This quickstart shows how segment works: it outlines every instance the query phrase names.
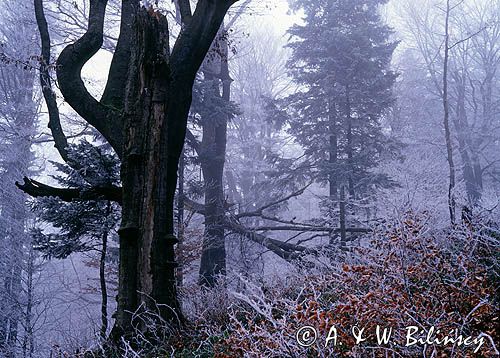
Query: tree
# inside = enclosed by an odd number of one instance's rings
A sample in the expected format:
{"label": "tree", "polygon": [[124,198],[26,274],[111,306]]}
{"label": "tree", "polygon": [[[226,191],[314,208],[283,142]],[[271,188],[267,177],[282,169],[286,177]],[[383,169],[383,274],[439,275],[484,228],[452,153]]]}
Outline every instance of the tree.
{"label": "tree", "polygon": [[[40,229],[34,231],[34,240],[35,248],[47,258],[65,259],[70,255],[77,252],[84,252],[97,251],[100,257],[99,262],[99,276],[101,299],[101,338],[106,339],[108,324],[107,303],[108,299],[107,278],[105,272],[108,253],[107,247],[110,240],[117,241],[115,233],[120,219],[118,205],[109,201],[97,200],[80,201],[64,200],[64,198],[50,197],[42,197],[35,202],[34,208],[38,219],[52,224],[51,226],[59,231],[47,233]],[[119,162],[106,146],[96,147],[84,140],[75,147],[74,155],[87,168],[91,168],[103,178],[109,178],[114,185],[119,185]],[[86,187],[86,183],[81,174],[67,165],[55,164],[61,174],[56,177],[59,184],[68,187]]]}
{"label": "tree", "polygon": [[[249,35],[239,50],[239,55],[233,60],[232,75],[235,80],[233,87],[235,99],[241,109],[241,114],[235,117],[233,125],[228,134],[230,152],[230,160],[226,173],[228,185],[228,193],[233,201],[239,203],[238,212],[253,211],[268,202],[272,188],[260,186],[265,180],[268,173],[276,169],[271,167],[270,158],[284,147],[283,122],[273,120],[271,110],[274,101],[284,96],[290,87],[291,81],[286,74],[286,60],[289,54],[279,36],[272,27],[259,24],[257,28]],[[261,38],[265,36],[269,37],[267,43],[262,43]]]}
{"label": "tree", "polygon": [[[259,48],[257,44],[252,44],[251,54],[245,62],[244,57],[249,49],[238,47],[238,51],[230,47],[232,29],[227,30],[227,26],[232,25],[245,8],[248,1],[242,4],[221,31],[202,69],[203,76],[195,85],[194,98],[190,116],[194,129],[202,134],[201,141],[197,140],[195,132],[188,132],[188,143],[195,150],[196,162],[200,165],[203,175],[202,181],[204,204],[195,205],[204,209],[198,212],[204,216],[204,235],[200,266],[199,283],[213,288],[218,276],[226,274],[227,269],[226,234],[241,237],[245,240],[256,241],[249,228],[245,227],[252,221],[256,223],[260,214],[245,215],[262,207],[267,207],[267,214],[276,212],[277,207],[284,208],[286,200],[281,197],[288,195],[289,186],[285,180],[273,180],[267,177],[272,173],[279,178],[278,168],[271,168],[270,159],[276,154],[271,151],[277,149],[265,144],[279,140],[271,136],[273,131],[279,132],[281,126],[273,126],[268,118],[266,107],[269,100],[285,90],[288,82],[283,80],[285,58],[278,59],[273,63],[264,57],[263,52],[274,51],[282,55],[284,51],[276,40],[271,49],[268,45]],[[238,165],[227,170],[226,159],[230,159],[233,165]],[[227,140],[232,141],[230,154],[226,152]],[[225,190],[233,197],[228,203],[224,194]],[[231,94],[238,96],[237,105],[231,101]],[[229,66],[231,49],[236,56],[231,61],[231,72]],[[244,217],[243,225],[236,225],[234,221]],[[274,245],[272,250],[282,255],[278,246]],[[245,111],[241,111],[240,103],[244,104]],[[261,245],[267,241],[257,240]],[[279,204],[272,204],[275,199]],[[236,93],[232,89],[236,86]],[[231,119],[231,126],[227,125]]]}
{"label": "tree", "polygon": [[448,201],[451,225],[455,225],[455,209],[456,205],[454,189],[455,189],[455,166],[453,156],[453,151],[449,121],[449,114],[450,110],[448,92],[448,74],[449,58],[450,46],[449,23],[451,9],[449,0],[446,1],[445,20],[445,32],[444,51],[443,74],[443,87],[442,96],[444,113],[443,122],[445,133],[445,140],[447,151],[447,157],[449,168],[449,178]]}
{"label": "tree", "polygon": [[469,207],[476,208],[481,204],[485,184],[491,184],[483,177],[490,177],[496,166],[494,156],[491,151],[496,146],[492,143],[498,138],[497,126],[492,115],[497,109],[496,99],[498,95],[495,84],[498,79],[497,71],[500,60],[499,46],[500,24],[497,11],[500,6],[500,2],[495,0],[482,3],[466,3],[456,9],[452,19],[458,35],[453,41],[452,46],[451,68],[453,111],[452,123],[456,133],[458,149],[462,163],[462,174]]}
{"label": "tree", "polygon": [[[490,155],[497,133],[492,114],[495,109],[495,92],[496,70],[500,61],[498,50],[499,23],[497,10],[500,3],[494,0],[483,3],[463,1],[455,2],[440,2],[430,1],[421,4],[417,7],[409,3],[405,5],[404,10],[408,29],[425,64],[424,67],[429,77],[429,91],[442,101],[444,110],[443,122],[449,167],[449,176],[450,186],[448,191],[450,220],[455,223],[455,205],[460,193],[460,180],[455,184],[455,171],[461,169],[466,198],[463,204],[477,209],[481,204],[485,183],[484,176],[496,177],[493,173],[496,160]],[[459,162],[455,165],[454,148],[458,151]]]}
{"label": "tree", "polygon": [[225,209],[224,204],[224,192],[223,175],[226,156],[227,130],[227,124],[237,110],[234,104],[230,102],[232,80],[229,74],[229,57],[228,32],[223,24],[202,69],[203,79],[197,89],[191,115],[198,118],[198,123],[202,130],[202,140],[198,143],[192,135],[190,142],[197,152],[199,162],[203,173],[204,193],[204,208],[205,225],[199,277],[199,282],[210,287],[215,285],[217,276],[226,274],[226,258],[224,224]]}
{"label": "tree", "polygon": [[[230,212],[237,215],[254,211],[288,194],[296,183],[280,180],[280,174],[285,173],[287,169],[273,164],[273,160],[281,157],[287,139],[283,129],[283,123],[271,120],[270,107],[277,98],[283,97],[290,88],[291,82],[286,72],[286,61],[290,53],[284,46],[286,42],[275,29],[262,21],[252,18],[252,22],[257,22],[253,29],[238,45],[238,51],[231,62],[231,75],[234,79],[232,94],[241,111],[232,121],[228,129],[228,149],[225,175],[228,201],[232,204]],[[228,254],[232,254],[231,261],[235,264],[239,274],[245,276],[256,274],[264,267],[262,252],[268,249],[237,234],[232,234],[229,241]],[[264,218],[256,216],[241,219],[241,224],[250,229],[266,221]],[[264,215],[275,216],[286,208],[286,204],[267,209]],[[266,43],[262,42],[262,38],[267,38]],[[228,233],[232,233],[228,227]]]}
{"label": "tree", "polygon": [[31,20],[32,7],[28,5],[19,5],[12,1],[6,1],[1,3],[0,36],[0,85],[2,89],[0,97],[0,181],[2,185],[0,192],[0,343],[0,356],[13,357],[20,353],[22,348],[19,342],[24,342],[24,356],[31,356],[33,352],[33,336],[29,329],[31,314],[33,293],[28,282],[33,274],[31,269],[33,264],[30,230],[32,218],[27,206],[27,195],[16,189],[14,183],[18,176],[32,175],[35,158],[32,147],[36,131],[39,100],[36,91],[36,76],[30,59],[36,47],[36,39],[33,35],[35,25]]}
{"label": "tree", "polygon": [[226,157],[228,122],[240,112],[237,105],[231,101],[231,87],[233,80],[230,75],[229,63],[231,50],[230,45],[230,34],[234,31],[232,27],[244,12],[251,1],[247,0],[241,4],[234,15],[219,29],[219,33],[202,68],[203,79],[198,82],[191,111],[191,117],[194,125],[201,127],[202,138],[199,142],[192,133],[188,134],[189,143],[196,152],[199,163],[203,173],[204,195],[204,222],[205,226],[199,276],[199,283],[211,287],[215,285],[217,277],[226,274],[225,221],[226,210],[224,192],[224,170]]}
{"label": "tree", "polygon": [[192,98],[191,91],[196,74],[233,0],[200,0],[192,14],[189,1],[179,0],[177,4],[182,20],[183,27],[170,52],[168,22],[166,17],[152,8],[141,8],[138,1],[126,0],[121,3],[121,27],[105,90],[100,102],[90,95],[81,78],[82,67],[102,47],[104,18],[107,0],[90,0],[88,28],[78,40],[64,48],[58,57],[56,65],[57,81],[64,99],[84,120],[97,129],[121,161],[121,189],[87,169],[75,160],[61,127],[57,105],[50,81],[50,38],[41,0],[35,0],[35,11],[42,42],[42,51],[40,71],[43,90],[49,111],[49,126],[61,157],[74,169],[85,173],[85,179],[92,188],[53,188],[45,186],[40,193],[40,185],[27,179],[19,187],[32,195],[67,196],[77,200],[96,198],[120,201],[122,208],[122,218],[119,232],[120,242],[119,287],[116,321],[112,336],[117,339],[122,334],[132,334],[132,314],[142,307],[158,310],[160,321],[174,323],[182,317],[176,295],[174,246],[177,241],[173,233],[173,203],[177,177],[177,167],[184,140],[187,117]]}
{"label": "tree", "polygon": [[[397,76],[390,68],[391,57],[398,43],[391,40],[392,30],[382,23],[378,8],[387,2],[382,0],[333,1],[329,0],[315,1],[299,0],[292,2],[293,8],[305,11],[304,25],[295,25],[289,30],[292,40],[288,45],[293,51],[289,61],[290,75],[301,86],[300,90],[286,99],[283,105],[289,108],[290,132],[304,149],[304,153],[315,170],[317,182],[328,183],[330,201],[337,202],[345,187],[351,200],[364,198],[375,187],[387,187],[393,184],[389,177],[374,170],[387,153],[396,152],[397,145],[383,132],[383,117],[394,101],[391,89]],[[333,216],[331,209],[329,215]]]}
{"label": "tree", "polygon": [[214,286],[218,277],[226,274],[225,221],[226,210],[223,181],[226,156],[228,122],[239,112],[237,105],[231,101],[231,87],[232,79],[229,73],[229,32],[223,25],[202,70],[203,77],[196,87],[191,114],[195,126],[201,127],[202,140],[197,140],[193,134],[189,132],[189,142],[195,151],[203,174],[204,215],[204,231],[202,252],[200,262],[199,280],[200,284],[210,287]]}

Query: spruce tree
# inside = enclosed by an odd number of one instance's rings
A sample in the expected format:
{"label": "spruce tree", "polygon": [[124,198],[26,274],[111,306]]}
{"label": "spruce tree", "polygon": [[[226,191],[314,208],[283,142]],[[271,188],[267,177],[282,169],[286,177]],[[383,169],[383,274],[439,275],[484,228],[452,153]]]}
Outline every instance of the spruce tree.
{"label": "spruce tree", "polygon": [[283,102],[289,112],[289,132],[304,149],[304,153],[310,162],[318,181],[329,185],[329,196],[335,202],[344,187],[349,198],[363,199],[376,187],[386,187],[394,184],[388,176],[375,169],[386,154],[396,152],[397,144],[384,132],[383,123],[384,115],[394,102],[392,91],[397,75],[390,69],[390,62],[398,42],[391,40],[393,32],[382,20],[379,9],[387,0],[293,0],[292,7],[296,10],[302,9],[304,13],[303,24],[294,26],[288,30],[291,38],[288,46],[293,50],[289,61],[290,75],[301,88],[298,92],[287,97]]}

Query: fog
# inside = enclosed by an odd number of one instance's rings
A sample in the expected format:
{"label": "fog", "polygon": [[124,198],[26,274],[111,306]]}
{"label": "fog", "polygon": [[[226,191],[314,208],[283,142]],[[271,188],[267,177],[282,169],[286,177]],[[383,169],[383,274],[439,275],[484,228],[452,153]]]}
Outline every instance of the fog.
{"label": "fog", "polygon": [[[498,355],[498,272],[500,177],[500,0],[175,0],[171,1],[99,0],[35,0],[32,4],[1,0],[0,10],[0,357],[250,357],[347,356],[460,357]],[[379,330],[391,326],[391,343],[380,342]]]}

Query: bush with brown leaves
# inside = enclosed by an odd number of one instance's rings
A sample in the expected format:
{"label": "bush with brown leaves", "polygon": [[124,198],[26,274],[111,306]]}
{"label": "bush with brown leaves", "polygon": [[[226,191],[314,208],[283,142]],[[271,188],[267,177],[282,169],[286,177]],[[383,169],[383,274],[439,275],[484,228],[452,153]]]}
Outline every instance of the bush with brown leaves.
{"label": "bush with brown leaves", "polygon": [[[495,329],[498,325],[498,245],[499,231],[490,225],[468,222],[462,226],[446,231],[432,230],[425,215],[408,214],[402,219],[377,227],[371,235],[361,240],[359,245],[347,251],[328,251],[328,264],[321,264],[321,258],[310,259],[296,275],[278,278],[267,285],[242,279],[244,288],[236,292],[230,292],[223,310],[219,302],[217,315],[202,313],[192,323],[190,330],[196,332],[177,342],[176,356],[259,357],[488,357],[497,355],[498,333]],[[477,353],[473,352],[475,347],[456,344],[418,344],[406,346],[406,330],[410,325],[426,331],[433,327],[440,330],[435,336],[438,340],[446,336],[481,337],[483,344]],[[304,326],[315,327],[319,337],[309,348],[298,345],[296,338],[297,330]],[[391,343],[378,345],[375,333],[378,326],[392,329]],[[340,344],[333,345],[332,340],[325,343],[332,326],[336,328]],[[355,326],[364,330],[364,342],[355,342],[352,330]]]}

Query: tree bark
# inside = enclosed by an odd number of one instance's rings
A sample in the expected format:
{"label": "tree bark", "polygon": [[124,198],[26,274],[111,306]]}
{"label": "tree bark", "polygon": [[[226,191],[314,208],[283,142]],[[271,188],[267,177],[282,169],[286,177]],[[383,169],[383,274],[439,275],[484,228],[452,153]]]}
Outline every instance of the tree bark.
{"label": "tree bark", "polygon": [[167,20],[161,14],[143,9],[138,12],[135,28],[134,48],[130,64],[125,103],[121,176],[123,188],[122,197],[122,221],[120,231],[120,273],[117,316],[114,337],[121,332],[132,333],[132,315],[140,306],[146,308],[162,326],[166,323],[175,324],[182,322],[182,315],[176,293],[176,265],[174,247],[178,241],[174,234],[173,210],[179,160],[184,143],[188,114],[192,98],[192,87],[197,72],[213,40],[232,1],[199,1],[195,12],[181,32],[170,54],[168,41],[169,37]]}
{"label": "tree bark", "polygon": [[120,273],[117,316],[115,328],[130,333],[132,329],[132,315],[142,303],[146,309],[159,313],[160,318],[170,322],[178,318],[180,311],[176,295],[174,245],[178,242],[173,234],[173,203],[168,185],[172,177],[176,178],[177,162],[170,149],[169,122],[169,95],[171,90],[171,76],[169,72],[169,36],[167,19],[160,15],[152,16],[142,9],[137,16],[135,28],[135,46],[129,71],[125,109],[124,147],[121,171],[121,178],[123,185],[122,208],[122,223],[119,231],[120,241]]}

